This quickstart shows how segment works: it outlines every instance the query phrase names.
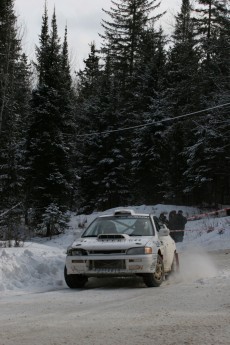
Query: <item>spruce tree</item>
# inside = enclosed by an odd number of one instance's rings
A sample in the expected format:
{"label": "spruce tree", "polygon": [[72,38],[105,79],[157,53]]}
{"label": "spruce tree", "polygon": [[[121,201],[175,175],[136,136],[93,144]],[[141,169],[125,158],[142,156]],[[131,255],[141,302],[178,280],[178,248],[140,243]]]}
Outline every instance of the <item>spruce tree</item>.
{"label": "spruce tree", "polygon": [[[102,25],[105,33],[101,35],[103,39],[102,54],[104,61],[105,72],[103,76],[109,78],[108,87],[110,94],[105,90],[101,93],[108,102],[102,113],[105,125],[104,127],[108,134],[103,135],[103,143],[104,151],[101,157],[97,170],[103,178],[104,194],[100,193],[108,203],[103,205],[112,207],[120,205],[126,205],[133,201],[133,184],[131,171],[132,163],[132,150],[131,148],[133,135],[132,131],[120,131],[118,130],[138,123],[142,120],[141,112],[147,108],[147,103],[141,107],[141,101],[142,96],[138,98],[138,93],[141,89],[140,81],[143,75],[141,68],[144,66],[143,49],[146,32],[150,24],[160,16],[153,16],[153,12],[160,4],[155,5],[155,1],[138,0],[132,1],[129,0],[120,2],[112,1],[113,7],[105,13],[111,18],[106,21],[102,20]],[[105,172],[101,175],[101,167]],[[112,130],[118,131],[110,134]],[[145,53],[147,50],[147,46],[145,46]]]}
{"label": "spruce tree", "polygon": [[[200,93],[198,76],[200,55],[197,46],[197,40],[195,36],[194,22],[192,16],[192,8],[189,0],[183,0],[181,6],[180,12],[175,17],[175,25],[172,37],[172,45],[169,50],[168,55],[168,59],[166,67],[167,71],[167,88],[166,95],[168,106],[167,112],[168,116],[174,118],[200,109]],[[175,203],[185,203],[183,190],[186,183],[183,175],[186,168],[186,159],[183,154],[185,146],[187,146],[190,136],[190,131],[192,127],[192,121],[183,118],[169,123],[166,133],[167,138],[166,145],[166,162],[161,187],[164,197],[169,201]]]}
{"label": "spruce tree", "polygon": [[[199,70],[199,87],[201,96],[200,101],[203,108],[214,109],[209,111],[197,120],[192,132],[193,136],[185,151],[185,156],[190,163],[184,174],[187,180],[187,185],[185,189],[195,200],[201,202],[204,201],[211,203],[225,203],[229,202],[229,175],[227,171],[229,168],[229,146],[227,137],[229,132],[229,107],[221,107],[215,110],[215,105],[222,105],[229,102],[230,98],[229,78],[230,72],[230,45],[229,41],[230,27],[230,23],[229,8],[225,1],[197,1],[200,6],[197,10],[199,16],[195,18],[196,28],[199,40],[198,42],[202,58]],[[199,199],[197,200],[197,195],[199,195]]]}
{"label": "spruce tree", "polygon": [[110,59],[111,73],[111,77],[115,80],[114,84],[117,89],[119,103],[117,104],[118,114],[117,122],[122,124],[128,128],[135,120],[133,113],[136,109],[137,101],[137,97],[135,97],[137,85],[141,80],[141,76],[137,76],[141,73],[141,68],[146,68],[143,63],[147,56],[145,52],[148,49],[146,43],[148,31],[163,14],[154,15],[154,11],[159,7],[160,3],[153,0],[128,0],[124,1],[112,2],[113,6],[109,11],[105,11],[111,20],[101,22],[105,32],[102,36],[103,40],[102,53],[105,53],[105,57]]}
{"label": "spruce tree", "polygon": [[0,219],[4,233],[3,237],[9,239],[15,236],[20,225],[23,212],[24,190],[23,191],[25,170],[25,139],[27,128],[29,109],[28,103],[29,99],[29,71],[26,58],[21,49],[21,40],[19,36],[16,17],[13,6],[13,1],[7,0],[3,0],[0,4],[0,201],[0,209],[6,216]]}
{"label": "spruce tree", "polygon": [[132,142],[132,170],[133,178],[136,182],[134,192],[138,201],[142,203],[146,202],[151,203],[157,202],[161,196],[160,184],[162,180],[165,155],[166,138],[164,133],[166,128],[164,123],[160,123],[167,115],[167,100],[165,96],[166,81],[165,68],[166,61],[165,40],[162,29],[158,31],[152,27],[145,34],[142,44],[142,59],[136,74],[135,72],[136,86],[134,90],[134,108],[137,112],[133,112],[135,123],[141,127],[134,131]]}
{"label": "spruce tree", "polygon": [[[32,94],[32,110],[33,118],[29,133],[28,142],[28,159],[30,163],[30,168],[28,176],[28,181],[27,203],[32,206],[34,214],[33,218],[35,226],[43,228],[42,221],[48,209],[54,209],[49,206],[56,205],[63,214],[70,207],[72,195],[72,170],[70,164],[70,154],[71,156],[70,140],[72,128],[71,117],[71,86],[66,35],[65,36],[63,48],[58,35],[55,10],[52,17],[51,28],[49,35],[47,11],[45,7],[40,38],[40,45],[37,49],[37,61],[38,83]],[[51,236],[51,224],[46,223],[47,236]]]}
{"label": "spruce tree", "polygon": [[180,12],[178,14],[175,18],[176,22],[173,35],[172,34],[173,45],[169,51],[169,56],[167,65],[168,83],[168,97],[169,101],[172,105],[172,116],[177,116],[193,110],[199,109],[199,88],[197,87],[198,77],[197,75],[199,67],[199,61],[201,57],[197,48],[197,40],[195,36],[194,22],[192,16],[192,8],[189,0],[183,0]]}
{"label": "spruce tree", "polygon": [[159,7],[159,3],[156,3],[156,0],[127,0],[123,1],[117,0],[119,1],[112,1],[113,7],[111,7],[110,11],[103,10],[111,19],[110,21],[102,20],[102,26],[104,29],[104,34],[100,36],[104,39],[103,50],[108,52],[112,60],[112,65],[116,71],[123,75],[123,79],[132,74],[139,59],[139,55],[141,55],[141,46],[143,30],[147,27],[149,22],[157,19],[160,15],[153,17],[152,12]]}
{"label": "spruce tree", "polygon": [[[110,197],[110,185],[108,182],[108,177],[110,169],[110,164],[112,160],[107,157],[111,154],[108,150],[108,146],[106,143],[108,140],[108,136],[100,135],[100,133],[106,131],[110,125],[107,118],[111,100],[110,99],[111,87],[107,72],[107,66],[102,73],[99,63],[99,56],[94,43],[90,44],[90,52],[87,59],[84,60],[85,68],[78,73],[78,123],[80,136],[77,139],[79,150],[78,162],[81,164],[78,173],[79,177],[80,209],[85,212],[91,212],[95,210],[107,208],[110,206],[109,195]],[[95,135],[90,133],[99,133]]]}
{"label": "spruce tree", "polygon": [[[131,72],[125,79],[125,84],[115,71],[115,76],[120,84],[119,96],[120,102],[120,107],[118,120],[119,124],[123,120],[124,126],[129,127],[152,123],[152,126],[129,131],[122,133],[123,139],[127,143],[125,147],[127,150],[125,158],[124,170],[129,173],[130,178],[128,188],[132,197],[127,201],[140,202],[155,202],[158,196],[159,189],[158,189],[160,173],[160,163],[159,156],[162,155],[162,147],[159,138],[164,126],[153,125],[164,117],[164,110],[165,106],[164,101],[165,73],[164,71],[166,58],[165,51],[165,37],[161,28],[156,30],[157,20],[163,15],[161,14],[154,16],[154,12],[160,4],[154,5],[154,2],[137,2],[136,5],[142,15],[138,16],[146,19],[143,21],[137,21],[137,29],[134,33],[138,36],[138,44],[133,46],[135,52]],[[131,3],[130,8],[133,8]]]}
{"label": "spruce tree", "polygon": [[194,19],[197,37],[198,37],[201,56],[200,83],[202,88],[203,102],[204,106],[209,106],[217,96],[219,87],[221,86],[220,94],[224,93],[226,88],[229,89],[229,83],[228,79],[230,63],[229,60],[229,53],[230,45],[229,40],[230,28],[229,7],[224,0],[196,0],[199,6],[196,10],[197,15]]}

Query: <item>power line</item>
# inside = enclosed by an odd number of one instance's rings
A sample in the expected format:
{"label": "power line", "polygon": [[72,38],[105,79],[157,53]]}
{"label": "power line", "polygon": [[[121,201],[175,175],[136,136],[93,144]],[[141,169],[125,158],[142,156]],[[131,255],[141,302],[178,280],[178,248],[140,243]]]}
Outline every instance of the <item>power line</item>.
{"label": "power line", "polygon": [[23,203],[21,202],[18,203],[14,206],[6,211],[0,214],[0,217],[2,217],[9,213],[10,212],[17,207]]}
{"label": "power line", "polygon": [[184,115],[180,115],[176,117],[163,119],[158,121],[145,124],[128,127],[115,129],[114,130],[110,130],[99,132],[94,132],[83,134],[76,135],[75,137],[86,137],[98,135],[103,135],[113,133],[126,131],[135,129],[142,128],[158,124],[165,122],[171,121],[187,117],[194,115],[201,114],[208,111],[220,108],[225,107],[230,105],[230,103],[226,103],[221,105],[220,105],[194,112],[185,114]]}

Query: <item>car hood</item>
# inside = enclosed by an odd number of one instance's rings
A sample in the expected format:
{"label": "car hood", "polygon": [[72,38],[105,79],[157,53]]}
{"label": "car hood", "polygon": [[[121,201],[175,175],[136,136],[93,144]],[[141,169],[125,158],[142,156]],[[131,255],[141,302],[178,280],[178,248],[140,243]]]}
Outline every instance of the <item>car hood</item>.
{"label": "car hood", "polygon": [[158,244],[158,240],[154,238],[150,238],[149,236],[133,236],[125,235],[121,238],[113,238],[112,236],[108,236],[103,238],[97,237],[81,238],[74,241],[71,247],[74,248],[81,248],[87,250],[94,250],[102,248],[105,249],[128,249],[134,247],[140,247],[148,245]]}

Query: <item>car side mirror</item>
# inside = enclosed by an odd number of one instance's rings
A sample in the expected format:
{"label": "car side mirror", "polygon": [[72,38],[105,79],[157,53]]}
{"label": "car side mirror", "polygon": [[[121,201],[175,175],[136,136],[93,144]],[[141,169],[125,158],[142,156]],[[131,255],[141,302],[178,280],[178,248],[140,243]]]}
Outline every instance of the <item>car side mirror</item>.
{"label": "car side mirror", "polygon": [[161,227],[159,231],[159,236],[161,237],[165,236],[169,236],[170,232],[170,230],[166,227]]}

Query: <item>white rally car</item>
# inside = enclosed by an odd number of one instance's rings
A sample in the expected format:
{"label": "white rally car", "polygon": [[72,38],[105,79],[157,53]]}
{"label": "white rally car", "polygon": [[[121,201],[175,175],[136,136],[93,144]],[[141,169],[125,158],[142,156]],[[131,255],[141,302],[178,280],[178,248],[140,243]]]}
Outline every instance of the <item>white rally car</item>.
{"label": "white rally car", "polygon": [[66,284],[71,288],[82,288],[87,282],[89,277],[108,277],[141,276],[145,284],[149,287],[160,286],[165,276],[171,272],[178,270],[179,266],[178,256],[174,240],[171,238],[169,229],[158,221],[157,217],[151,214],[140,214],[128,209],[114,211],[113,214],[100,216],[95,219],[82,234],[67,250],[66,263],[64,273]]}

